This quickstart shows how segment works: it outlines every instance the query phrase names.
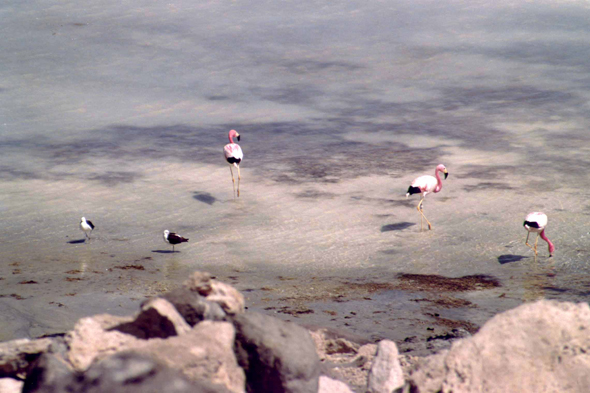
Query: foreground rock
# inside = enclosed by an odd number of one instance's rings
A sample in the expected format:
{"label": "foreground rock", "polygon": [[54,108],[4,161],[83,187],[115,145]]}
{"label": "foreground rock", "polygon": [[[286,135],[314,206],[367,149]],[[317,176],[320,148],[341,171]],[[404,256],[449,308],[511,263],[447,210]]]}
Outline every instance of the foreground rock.
{"label": "foreground rock", "polygon": [[245,303],[243,295],[234,288],[229,285],[211,278],[210,273],[198,272],[194,272],[183,284],[184,289],[197,293],[202,296],[208,301],[218,304],[227,315],[235,315],[244,312],[245,308]]}
{"label": "foreground rock", "polygon": [[584,393],[590,391],[590,307],[585,303],[577,304],[543,300],[538,302],[524,305],[496,316],[486,323],[477,334],[470,338],[456,342],[449,351],[427,358],[411,375],[406,390],[423,393],[430,392],[458,393],[485,392],[491,393],[518,392],[535,392]]}
{"label": "foreground rock", "polygon": [[403,372],[399,360],[399,354],[396,344],[388,340],[383,340],[378,344],[377,353],[373,361],[368,380],[368,392],[373,393],[389,393],[403,386],[404,382]]}
{"label": "foreground rock", "polygon": [[159,393],[163,392],[178,393],[222,393],[229,392],[222,388],[204,383],[198,384],[190,382],[179,373],[157,362],[152,358],[129,352],[122,352],[106,358],[100,362],[91,366],[85,373],[70,373],[50,382],[41,384],[33,391],[40,393],[68,393],[73,392],[96,393]]}
{"label": "foreground rock", "polygon": [[236,330],[236,350],[239,363],[244,368],[247,378],[247,387],[249,392],[267,392],[314,393],[318,391],[320,368],[319,359],[312,339],[308,331],[300,326],[258,313],[246,313],[236,315],[233,319]]}
{"label": "foreground rock", "polygon": [[15,340],[3,343],[0,343],[0,378],[11,377],[17,377],[19,374],[28,372],[32,365],[40,355],[48,351],[52,344],[52,340],[48,338],[34,340],[24,339]]}
{"label": "foreground rock", "polygon": [[[181,324],[178,318],[182,319],[177,312],[162,304],[166,300],[158,299],[158,307],[145,306],[136,318],[125,318],[102,315],[81,319],[66,337],[70,349],[66,357],[76,372],[85,372],[91,365],[119,352],[133,351],[158,360],[167,366],[183,374],[187,380],[194,382],[208,382],[214,385],[218,385],[229,391],[239,393],[245,390],[244,372],[238,365],[233,351],[235,331],[231,323],[223,322],[204,321],[190,330],[184,319]],[[149,332],[144,315],[147,311],[150,320],[168,322],[154,325],[153,332]],[[164,331],[184,333],[164,338],[136,338],[137,333],[142,337],[160,336]],[[180,327],[173,327],[170,321],[175,321]]]}
{"label": "foreground rock", "polygon": [[590,309],[589,305],[543,301],[524,305],[495,317],[473,336],[455,341],[450,348],[428,357],[400,356],[395,343],[385,340],[376,345],[353,335],[327,329],[311,332],[295,324],[254,312],[245,312],[244,299],[233,287],[218,282],[205,273],[194,273],[182,288],[145,302],[137,314],[129,317],[102,315],[81,319],[67,335],[33,340],[16,340],[0,344],[0,391],[30,393],[39,392],[54,393],[77,392],[103,393],[136,392],[214,392],[225,393],[264,392],[307,393],[393,392],[418,393],[533,392],[586,393],[590,391]]}

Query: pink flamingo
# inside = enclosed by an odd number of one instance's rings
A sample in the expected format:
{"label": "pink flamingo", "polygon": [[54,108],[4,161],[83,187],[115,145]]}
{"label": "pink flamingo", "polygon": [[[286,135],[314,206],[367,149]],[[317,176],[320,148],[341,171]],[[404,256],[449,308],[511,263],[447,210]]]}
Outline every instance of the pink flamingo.
{"label": "pink flamingo", "polygon": [[235,197],[235,181],[233,173],[232,166],[236,167],[238,171],[238,182],[237,195],[239,198],[239,184],[241,179],[239,166],[243,158],[243,153],[239,145],[233,142],[233,138],[236,137],[238,141],[240,141],[240,137],[239,133],[235,130],[230,130],[228,135],[230,143],[224,146],[224,154],[226,160],[230,166],[230,170],[232,177],[232,181],[234,188],[234,199]]}
{"label": "pink flamingo", "polygon": [[421,198],[417,208],[418,211],[421,215],[421,232],[423,229],[423,220],[427,221],[429,230],[431,230],[432,226],[423,213],[422,208],[423,201],[426,195],[431,192],[438,193],[442,188],[442,182],[438,172],[443,172],[445,176],[445,180],[448,176],[448,172],[446,168],[443,164],[439,164],[435,170],[435,177],[428,175],[418,177],[413,181],[407,191],[406,198],[411,195],[421,193]]}
{"label": "pink flamingo", "polygon": [[[546,237],[545,232],[545,228],[548,222],[547,215],[541,212],[532,212],[527,215],[523,224],[524,228],[528,231],[526,241],[525,239],[525,244],[533,250],[536,258],[537,254],[537,244],[539,236],[548,243],[549,257],[551,257],[555,249],[553,243]],[[534,247],[527,243],[531,232],[537,233],[536,241],[535,242]]]}

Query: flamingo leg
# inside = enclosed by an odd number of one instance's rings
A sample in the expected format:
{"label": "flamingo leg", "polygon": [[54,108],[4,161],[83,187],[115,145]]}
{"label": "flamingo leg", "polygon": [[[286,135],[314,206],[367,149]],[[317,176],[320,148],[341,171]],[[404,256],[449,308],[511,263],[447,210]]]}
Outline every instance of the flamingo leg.
{"label": "flamingo leg", "polygon": [[421,233],[423,230],[423,220],[424,216],[421,210],[422,208],[423,196],[420,200],[418,206],[417,204],[417,209],[418,211],[421,215]]}
{"label": "flamingo leg", "polygon": [[423,229],[423,220],[425,220],[426,221],[428,225],[428,229],[430,230],[432,229],[432,225],[425,216],[423,212],[423,208],[422,204],[423,204],[424,197],[422,197],[417,207],[418,212],[421,214],[421,232]]}
{"label": "flamingo leg", "polygon": [[229,166],[232,178],[233,190],[233,194],[235,199],[235,181],[233,173],[232,167],[231,165]]}
{"label": "flamingo leg", "polygon": [[237,195],[239,198],[239,186],[241,177],[240,174],[240,169],[239,165],[237,166],[238,172],[238,180]]}
{"label": "flamingo leg", "polygon": [[432,225],[428,220],[424,214],[423,211],[423,203],[424,197],[422,197],[417,207],[418,212],[421,214],[421,232],[423,229],[423,220],[425,220],[426,221],[428,225],[428,229],[430,230],[432,229]]}
{"label": "flamingo leg", "polygon": [[[528,232],[527,235],[527,237],[525,241],[525,245],[532,249],[535,253],[535,257],[537,255],[536,246],[536,241],[534,246],[528,243],[529,235],[530,237],[530,232]],[[537,239],[538,241],[538,237],[537,235]]]}
{"label": "flamingo leg", "polygon": [[421,210],[421,215],[423,216],[425,221],[426,221],[428,225],[428,229],[431,230],[432,230],[433,226],[432,225],[425,216]]}
{"label": "flamingo leg", "polygon": [[537,235],[534,248],[535,256],[537,255],[537,246],[539,235],[538,233]]}

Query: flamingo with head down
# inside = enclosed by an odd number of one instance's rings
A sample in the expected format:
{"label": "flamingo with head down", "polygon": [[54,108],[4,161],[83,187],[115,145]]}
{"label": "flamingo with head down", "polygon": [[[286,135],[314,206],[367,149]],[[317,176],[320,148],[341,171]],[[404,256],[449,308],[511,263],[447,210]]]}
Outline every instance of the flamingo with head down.
{"label": "flamingo with head down", "polygon": [[411,184],[407,191],[406,198],[411,195],[421,193],[421,198],[419,203],[416,208],[421,215],[421,232],[423,229],[423,220],[426,220],[429,230],[432,230],[432,225],[426,218],[422,210],[422,206],[425,196],[430,193],[438,193],[442,188],[442,182],[438,173],[440,172],[444,173],[445,179],[448,177],[448,172],[446,168],[443,164],[439,164],[435,170],[435,176],[426,175],[416,178]]}
{"label": "flamingo with head down", "polygon": [[[524,243],[533,250],[536,258],[537,254],[537,246],[538,238],[540,237],[548,243],[549,257],[551,257],[555,249],[553,243],[549,240],[545,234],[545,227],[547,226],[548,220],[547,215],[541,212],[532,212],[527,215],[523,224],[524,227],[527,231],[527,237]],[[528,244],[529,235],[533,232],[537,234],[536,240],[534,246]]]}

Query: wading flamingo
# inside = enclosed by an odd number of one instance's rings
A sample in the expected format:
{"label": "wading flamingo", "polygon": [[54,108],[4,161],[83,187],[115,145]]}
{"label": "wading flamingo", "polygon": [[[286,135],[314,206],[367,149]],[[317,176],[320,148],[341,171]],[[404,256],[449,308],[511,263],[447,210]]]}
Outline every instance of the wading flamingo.
{"label": "wading flamingo", "polygon": [[177,243],[178,244],[189,241],[189,239],[183,237],[175,233],[168,231],[170,230],[165,230],[163,233],[164,241],[169,244],[173,245],[173,252],[175,252],[174,247]]}
{"label": "wading flamingo", "polygon": [[[551,257],[555,249],[553,243],[546,237],[545,232],[545,228],[548,222],[547,215],[541,212],[532,212],[527,215],[523,224],[524,228],[528,231],[526,241],[525,239],[525,244],[533,250],[536,258],[537,254],[537,244],[539,236],[548,243],[549,257]],[[528,244],[528,240],[531,232],[537,233],[537,235],[534,246]]]}
{"label": "wading flamingo", "polygon": [[234,189],[234,199],[235,197],[235,181],[233,173],[232,166],[236,167],[238,172],[238,181],[237,196],[239,197],[240,172],[239,166],[243,158],[243,153],[239,145],[233,142],[233,138],[236,137],[239,142],[240,140],[240,136],[238,132],[234,130],[230,130],[228,135],[230,143],[224,146],[224,152],[225,158],[228,163],[230,167],[230,171],[232,176],[232,181]]}
{"label": "wading flamingo", "polygon": [[84,217],[82,217],[79,226],[86,236],[87,239],[91,239],[89,235],[95,227],[92,222],[88,220]]}
{"label": "wading flamingo", "polygon": [[438,193],[442,188],[442,182],[438,172],[443,172],[446,180],[448,176],[448,172],[446,168],[443,164],[439,164],[435,170],[435,177],[428,175],[418,177],[413,181],[407,191],[406,198],[411,195],[421,193],[421,198],[417,208],[418,211],[421,215],[421,232],[423,229],[423,220],[427,221],[429,230],[431,230],[432,226],[423,213],[422,208],[423,201],[426,195],[431,192]]}

